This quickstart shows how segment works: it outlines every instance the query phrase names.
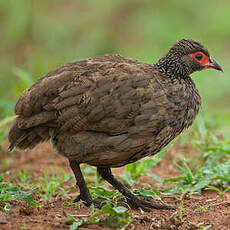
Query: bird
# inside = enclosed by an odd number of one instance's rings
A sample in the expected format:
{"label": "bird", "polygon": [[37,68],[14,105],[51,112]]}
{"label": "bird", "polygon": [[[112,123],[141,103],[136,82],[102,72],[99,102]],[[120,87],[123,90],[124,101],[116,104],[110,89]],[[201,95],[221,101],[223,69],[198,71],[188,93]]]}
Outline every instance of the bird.
{"label": "bird", "polygon": [[108,54],[74,62],[68,63],[50,72],[24,91],[15,105],[15,111],[16,117],[11,126],[8,135],[10,152],[16,147],[20,149],[31,149],[39,143],[50,140],[57,152],[67,158],[76,180],[80,193],[75,200],[75,202],[81,201],[87,206],[93,205],[99,208],[103,207],[103,202],[93,199],[86,184],[79,164],[84,163],[96,167],[100,176],[126,197],[126,201],[134,208],[145,210],[160,209],[173,209],[174,207],[163,204],[158,204],[139,198],[114,176],[111,169],[135,162],[147,156],[152,156],[160,151],[185,129],[193,123],[201,105],[201,99],[198,90],[190,76],[193,72],[211,68],[219,71],[223,71],[222,67],[210,55],[207,49],[200,43],[191,39],[183,38],[171,46],[166,54],[154,64],[148,64],[131,58],[116,54]]}

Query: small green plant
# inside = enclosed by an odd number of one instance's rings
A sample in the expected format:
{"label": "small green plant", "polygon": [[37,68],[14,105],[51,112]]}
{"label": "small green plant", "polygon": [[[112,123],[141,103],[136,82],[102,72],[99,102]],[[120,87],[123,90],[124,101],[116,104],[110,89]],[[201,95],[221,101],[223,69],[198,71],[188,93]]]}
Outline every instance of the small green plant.
{"label": "small green plant", "polygon": [[104,201],[105,203],[112,204],[112,203],[116,206],[120,200],[125,199],[125,198],[119,191],[115,190],[109,190],[105,188],[102,187],[103,183],[99,184],[101,185],[96,186],[90,185],[88,186],[94,199],[101,201]]}
{"label": "small green plant", "polygon": [[141,176],[148,176],[153,178],[159,182],[163,183],[162,182],[161,178],[157,176],[154,173],[146,172],[151,169],[160,161],[161,161],[166,154],[169,149],[172,145],[173,144],[170,144],[160,152],[155,155],[151,158],[144,159],[143,161],[138,161],[131,164],[128,164],[125,168],[125,172],[124,174],[120,176],[128,186],[133,186],[138,180]]}
{"label": "small green plant", "polygon": [[131,190],[134,191],[132,192],[144,199],[147,197],[149,197],[156,200],[161,200],[160,196],[157,195],[161,192],[157,190],[152,190],[150,186],[145,186],[147,187],[139,189],[135,189]]}
{"label": "small green plant", "polygon": [[226,189],[222,190],[214,186],[209,185],[208,187],[207,185],[207,189],[213,190],[218,192],[221,198],[223,198],[225,193],[230,190],[230,186],[229,185]]}
{"label": "small green plant", "polygon": [[121,206],[117,206],[113,207],[109,204],[108,204],[104,206],[99,210],[95,212],[93,206],[91,206],[91,215],[88,217],[75,217],[66,212],[64,212],[64,214],[67,218],[66,224],[70,225],[70,230],[75,230],[79,227],[85,224],[96,224],[103,225],[111,227],[119,227],[119,228],[124,224],[130,222],[131,218],[130,219],[130,214],[125,207]]}
{"label": "small green plant", "polygon": [[67,218],[68,219],[64,222],[68,225],[70,225],[69,230],[74,230],[78,229],[78,227],[82,226],[84,224],[88,223],[88,219],[86,218],[77,218],[66,212],[64,212],[64,214]]}
{"label": "small green plant", "polygon": [[[183,193],[184,191],[188,191],[189,194],[195,193],[199,193],[203,190],[208,188],[209,189],[216,190],[222,196],[225,192],[229,190],[230,174],[230,168],[229,139],[225,140],[221,140],[217,138],[214,134],[209,134],[207,131],[203,138],[203,142],[198,145],[196,141],[194,141],[194,146],[199,152],[197,156],[186,159],[184,156],[180,156],[175,163],[175,165],[182,175],[175,178],[171,178],[165,179],[163,184],[166,185],[166,183],[174,183],[174,186],[169,187],[165,186],[164,191],[169,194]],[[194,159],[196,159],[196,164],[194,164]]]}
{"label": "small green plant", "polygon": [[103,217],[101,220],[100,218],[98,223],[111,227],[121,227],[122,225],[123,224],[128,223],[130,220],[130,212],[128,212],[127,208],[126,208],[122,206],[117,206],[113,207],[109,204],[106,205],[100,210],[92,214],[91,213],[91,218],[94,218],[102,215],[106,215],[106,217]]}
{"label": "small green plant", "polygon": [[33,178],[31,174],[30,175],[28,171],[24,169],[25,170],[17,170],[17,174],[18,180],[17,182],[20,187],[24,189],[27,189],[33,187],[31,186],[33,183]]}
{"label": "small green plant", "polygon": [[0,175],[0,210],[3,211],[9,211],[11,208],[11,201],[17,200],[19,199],[23,200],[30,205],[35,206],[39,206],[39,203],[33,199],[33,194],[39,190],[37,189],[31,189],[27,191],[23,191],[18,187],[14,185],[9,182],[4,181],[4,177],[9,173],[4,173]]}
{"label": "small green plant", "polygon": [[38,186],[39,191],[38,195],[43,199],[48,200],[51,198],[56,196],[59,191],[62,195],[67,195],[67,193],[69,190],[67,186],[66,185],[65,189],[61,188],[61,185],[68,181],[72,179],[72,175],[66,174],[62,169],[58,175],[54,173],[54,168],[51,167],[51,173],[52,172],[51,176],[47,174],[49,173],[43,172],[43,175],[39,178],[38,182],[39,183],[35,185]]}
{"label": "small green plant", "polygon": [[38,190],[37,194],[41,199],[48,200],[53,197],[58,196],[56,195],[60,194],[64,196],[67,196],[70,191],[72,187],[73,186],[67,186],[61,187],[62,185],[72,179],[72,174],[68,174],[63,170],[59,169],[59,173],[57,175],[54,171],[54,169],[55,168],[51,167],[51,175],[43,171],[43,175],[37,179],[35,178],[25,170],[19,170],[17,171],[18,179],[18,184],[22,189],[35,188]]}
{"label": "small green plant", "polygon": [[185,191],[180,197],[179,199],[180,203],[180,208],[178,212],[178,214],[181,220],[183,216],[184,201],[184,199],[187,193],[187,191]]}
{"label": "small green plant", "polygon": [[208,210],[208,208],[212,206],[211,204],[205,205],[201,206],[203,205],[198,204],[198,208],[195,209],[195,211],[199,211],[202,212]]}

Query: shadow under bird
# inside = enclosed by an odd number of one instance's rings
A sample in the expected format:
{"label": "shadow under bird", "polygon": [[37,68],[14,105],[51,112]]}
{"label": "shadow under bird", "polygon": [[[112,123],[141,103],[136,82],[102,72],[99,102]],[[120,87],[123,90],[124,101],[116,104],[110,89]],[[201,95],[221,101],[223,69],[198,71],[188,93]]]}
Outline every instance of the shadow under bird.
{"label": "shadow under bird", "polygon": [[85,163],[97,167],[98,174],[126,197],[128,202],[135,208],[140,208],[147,211],[152,208],[161,209],[174,209],[170,206],[157,204],[139,198],[113,176],[111,172],[111,167],[119,167],[136,161],[144,157],[156,154],[193,122],[200,108],[201,100],[199,93],[190,76],[193,72],[209,68],[222,71],[221,67],[209,54],[208,50],[199,43],[190,39],[183,39],[173,45],[165,55],[155,64],[148,64],[119,55],[105,55],[66,64],[49,73],[23,92],[15,107],[16,116],[9,133],[10,151],[15,147],[22,149],[32,148],[39,143],[50,139],[57,152],[68,158],[79,188],[80,194],[74,201],[82,200],[85,205],[89,206],[93,203],[97,207],[101,207],[104,203],[92,199],[80,169],[80,164]]}

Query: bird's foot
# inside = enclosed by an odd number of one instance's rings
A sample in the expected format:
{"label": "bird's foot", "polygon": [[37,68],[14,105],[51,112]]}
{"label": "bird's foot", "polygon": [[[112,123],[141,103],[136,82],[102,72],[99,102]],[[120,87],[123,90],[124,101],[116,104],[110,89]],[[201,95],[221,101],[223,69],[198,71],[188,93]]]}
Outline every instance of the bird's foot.
{"label": "bird's foot", "polygon": [[139,209],[139,208],[143,210],[144,211],[151,211],[152,208],[157,209],[174,210],[176,210],[175,207],[171,206],[156,204],[139,198],[135,196],[136,197],[128,198],[128,202],[135,208]]}
{"label": "bird's foot", "polygon": [[78,202],[78,201],[82,200],[84,204],[88,207],[92,205],[91,204],[95,205],[93,206],[100,209],[101,208],[105,205],[105,202],[97,201],[98,200],[93,200],[87,187],[83,176],[81,171],[80,166],[75,160],[69,160],[69,162],[75,176],[77,183],[78,186],[80,190],[80,194],[74,201],[74,202]]}
{"label": "bird's foot", "polygon": [[147,201],[141,199],[135,195],[125,186],[120,182],[113,176],[110,168],[102,168],[98,167],[97,169],[99,173],[102,177],[103,178],[111,184],[112,184],[114,188],[115,188],[126,197],[128,202],[135,208],[139,209],[140,208],[144,211],[151,211],[152,208],[159,209],[175,210],[175,208],[170,206],[165,205],[161,205],[157,204]]}
{"label": "bird's foot", "polygon": [[74,202],[78,202],[78,201],[82,200],[83,204],[87,206],[88,207],[92,205],[93,203],[94,207],[101,209],[105,204],[105,202],[95,200],[90,197],[92,196],[86,197],[82,197],[81,194],[77,196],[78,197],[74,199]]}

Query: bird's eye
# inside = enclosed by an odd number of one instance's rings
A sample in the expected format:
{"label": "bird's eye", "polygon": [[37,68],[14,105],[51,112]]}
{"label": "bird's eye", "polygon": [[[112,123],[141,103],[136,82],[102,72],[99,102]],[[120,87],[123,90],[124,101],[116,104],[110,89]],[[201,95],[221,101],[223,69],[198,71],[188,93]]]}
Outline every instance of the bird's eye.
{"label": "bird's eye", "polygon": [[198,60],[201,60],[203,56],[201,55],[203,54],[198,54],[194,57]]}

